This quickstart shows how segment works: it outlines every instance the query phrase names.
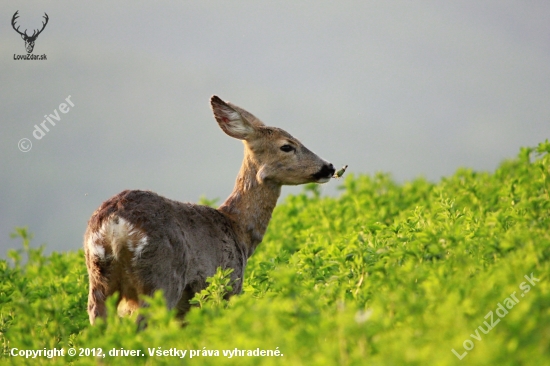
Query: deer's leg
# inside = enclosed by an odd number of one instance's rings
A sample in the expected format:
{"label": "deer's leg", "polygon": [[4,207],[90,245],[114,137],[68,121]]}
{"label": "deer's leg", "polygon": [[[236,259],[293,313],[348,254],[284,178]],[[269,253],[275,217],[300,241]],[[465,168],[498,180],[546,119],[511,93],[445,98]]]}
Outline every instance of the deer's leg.
{"label": "deer's leg", "polygon": [[94,324],[97,317],[106,318],[107,312],[105,302],[106,298],[119,288],[109,279],[111,279],[113,258],[109,255],[106,255],[104,247],[102,243],[103,238],[97,235],[87,235],[85,242],[85,251],[86,265],[88,270],[89,282],[89,290],[87,311],[88,311],[90,323]]}
{"label": "deer's leg", "polygon": [[97,317],[106,318],[106,310],[105,301],[108,294],[108,279],[102,273],[103,263],[95,258],[90,262],[87,255],[87,261],[89,277],[89,284],[88,307],[87,307],[90,323],[94,324]]}
{"label": "deer's leg", "polygon": [[177,312],[177,318],[182,319],[183,319],[192,306],[189,302],[193,297],[194,297],[195,293],[191,288],[190,286],[186,286],[180,299],[176,306]]}
{"label": "deer's leg", "polygon": [[138,299],[138,294],[137,290],[133,287],[126,283],[121,285],[121,292],[119,300],[117,306],[118,314],[121,316],[129,315],[133,313],[143,306],[143,302]]}
{"label": "deer's leg", "polygon": [[98,316],[104,318],[106,317],[105,296],[103,292],[99,289],[90,288],[88,299],[88,310],[89,318],[91,325],[95,324],[95,321]]}
{"label": "deer's leg", "polygon": [[139,300],[139,291],[136,287],[136,281],[130,273],[130,270],[122,264],[120,260],[106,259],[103,260],[99,259],[89,265],[89,271],[90,285],[88,301],[88,310],[90,321],[92,325],[98,316],[106,318],[106,309],[105,302],[106,298],[118,291],[119,293],[116,305],[118,314],[122,316],[131,314],[144,305],[143,301]]}

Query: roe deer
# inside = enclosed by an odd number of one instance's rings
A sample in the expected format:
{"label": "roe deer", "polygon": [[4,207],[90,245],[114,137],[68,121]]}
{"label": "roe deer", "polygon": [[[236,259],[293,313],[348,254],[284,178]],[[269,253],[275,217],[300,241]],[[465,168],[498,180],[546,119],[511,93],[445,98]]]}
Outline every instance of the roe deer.
{"label": "roe deer", "polygon": [[179,316],[183,316],[190,308],[189,300],[207,286],[206,278],[215,274],[217,267],[234,269],[231,279],[234,283],[232,294],[241,293],[246,262],[262,240],[283,185],[297,185],[311,182],[324,183],[330,180],[335,171],[333,165],[320,158],[284,130],[266,126],[252,114],[213,95],[211,103],[215,119],[226,134],[244,142],[244,158],[232,193],[218,209],[168,199],[149,191],[126,190],[104,202],[91,216],[84,237],[84,246],[89,279],[88,314],[92,325],[98,316],[106,317],[105,299],[116,291],[119,291],[118,312],[132,312],[144,304],[139,295],[144,294],[150,296],[157,290],[162,289],[169,309],[176,307]]}

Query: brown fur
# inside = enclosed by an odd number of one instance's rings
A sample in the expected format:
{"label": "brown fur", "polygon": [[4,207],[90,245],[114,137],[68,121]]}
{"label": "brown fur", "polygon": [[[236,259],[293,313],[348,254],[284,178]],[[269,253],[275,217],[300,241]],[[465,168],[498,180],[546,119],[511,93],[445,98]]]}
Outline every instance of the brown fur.
{"label": "brown fur", "polygon": [[[105,298],[119,291],[119,313],[132,312],[144,305],[139,298],[140,294],[150,295],[162,288],[169,308],[176,307],[182,316],[190,309],[189,301],[195,294],[206,287],[206,278],[214,274],[217,267],[232,268],[233,294],[240,293],[247,260],[262,240],[283,185],[293,185],[311,182],[327,182],[334,173],[332,165],[319,158],[284,130],[266,126],[252,114],[214,96],[211,103],[217,123],[230,136],[243,140],[245,148],[243,161],[233,192],[218,209],[170,200],[149,191],[124,191],[104,202],[90,218],[84,238],[86,261],[90,282],[88,304],[88,312],[92,325],[97,316],[106,317]],[[289,152],[280,150],[282,145],[290,145],[293,150]]]}

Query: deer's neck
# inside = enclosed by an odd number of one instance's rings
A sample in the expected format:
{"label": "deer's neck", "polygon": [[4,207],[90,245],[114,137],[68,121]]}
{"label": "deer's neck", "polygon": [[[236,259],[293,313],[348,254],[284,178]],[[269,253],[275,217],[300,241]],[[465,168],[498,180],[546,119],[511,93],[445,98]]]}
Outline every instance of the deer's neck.
{"label": "deer's neck", "polygon": [[259,166],[246,154],[239,172],[233,192],[218,209],[221,212],[230,218],[233,222],[238,235],[244,242],[247,246],[248,257],[252,254],[258,245],[262,240],[281,191],[281,186],[269,181],[260,182],[257,177]]}

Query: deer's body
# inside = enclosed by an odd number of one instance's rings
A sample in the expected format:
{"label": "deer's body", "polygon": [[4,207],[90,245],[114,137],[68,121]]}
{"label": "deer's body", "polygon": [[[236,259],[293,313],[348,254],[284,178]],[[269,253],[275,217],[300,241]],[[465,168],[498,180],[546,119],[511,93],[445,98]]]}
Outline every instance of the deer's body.
{"label": "deer's body", "polygon": [[151,295],[162,288],[169,308],[177,308],[181,316],[189,310],[189,300],[206,286],[206,278],[214,274],[217,267],[232,268],[233,294],[241,292],[245,267],[248,259],[262,239],[281,191],[281,185],[328,181],[335,171],[332,165],[319,158],[286,132],[280,129],[266,126],[251,114],[214,96],[211,102],[218,125],[229,135],[244,141],[246,154],[232,194],[218,209],[194,204],[177,202],[148,191],[124,191],[104,202],[90,218],[84,239],[84,246],[90,283],[88,305],[88,312],[92,325],[97,316],[106,317],[105,299],[116,291],[120,293],[119,308],[122,312],[132,312],[142,305],[139,294]]}

